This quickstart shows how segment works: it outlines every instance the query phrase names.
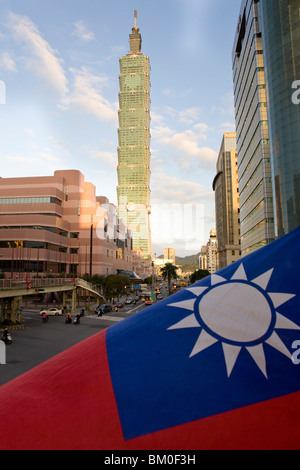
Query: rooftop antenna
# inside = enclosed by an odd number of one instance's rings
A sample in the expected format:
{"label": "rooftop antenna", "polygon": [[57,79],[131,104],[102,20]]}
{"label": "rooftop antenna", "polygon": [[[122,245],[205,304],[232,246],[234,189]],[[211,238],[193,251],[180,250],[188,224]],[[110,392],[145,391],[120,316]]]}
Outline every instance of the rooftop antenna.
{"label": "rooftop antenna", "polygon": [[139,30],[139,28],[137,26],[137,11],[135,8],[134,13],[134,27],[132,29],[133,33],[137,33]]}
{"label": "rooftop antenna", "polygon": [[134,26],[132,29],[132,34],[129,35],[130,49],[130,53],[134,53],[134,54],[142,52],[141,51],[141,36],[139,32],[139,28],[137,26],[137,11],[135,8],[134,13]]}

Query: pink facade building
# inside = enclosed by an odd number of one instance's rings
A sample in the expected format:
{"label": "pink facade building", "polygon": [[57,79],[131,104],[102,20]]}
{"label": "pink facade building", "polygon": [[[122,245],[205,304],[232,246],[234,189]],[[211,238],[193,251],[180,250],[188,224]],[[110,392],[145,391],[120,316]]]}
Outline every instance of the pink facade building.
{"label": "pink facade building", "polygon": [[148,272],[138,254],[133,252],[131,235],[122,222],[118,219],[115,206],[105,197],[96,196],[96,188],[92,183],[86,182],[82,173],[76,170],[54,171],[54,176],[14,178],[0,178],[0,271],[10,278],[69,274],[80,277],[86,274],[108,275],[117,273],[118,270],[136,270],[141,277]]}

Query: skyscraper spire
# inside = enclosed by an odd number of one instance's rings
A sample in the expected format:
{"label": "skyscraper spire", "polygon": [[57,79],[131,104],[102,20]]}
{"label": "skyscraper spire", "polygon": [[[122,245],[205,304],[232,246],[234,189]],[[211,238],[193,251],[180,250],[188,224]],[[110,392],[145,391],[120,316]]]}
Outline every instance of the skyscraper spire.
{"label": "skyscraper spire", "polygon": [[136,54],[141,52],[141,42],[142,44],[141,34],[139,33],[139,29],[137,26],[137,11],[135,8],[134,15],[134,26],[132,29],[132,34],[129,35],[130,50],[130,54]]}
{"label": "skyscraper spire", "polygon": [[135,8],[134,15],[134,27],[135,31],[137,29],[138,31],[137,24],[137,11]]}

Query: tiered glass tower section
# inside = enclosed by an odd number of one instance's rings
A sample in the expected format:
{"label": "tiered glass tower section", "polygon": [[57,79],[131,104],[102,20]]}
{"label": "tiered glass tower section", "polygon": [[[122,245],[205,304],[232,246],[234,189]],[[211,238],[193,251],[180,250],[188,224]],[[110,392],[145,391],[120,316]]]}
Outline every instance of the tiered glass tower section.
{"label": "tiered glass tower section", "polygon": [[118,184],[117,188],[118,202],[118,213],[132,233],[133,249],[138,250],[144,259],[152,258],[150,223],[150,127],[150,67],[149,58],[141,53],[141,36],[136,24],[137,14],[135,9],[135,23],[129,36],[130,52],[119,59],[120,69],[119,81],[120,87],[119,97],[118,160]]}

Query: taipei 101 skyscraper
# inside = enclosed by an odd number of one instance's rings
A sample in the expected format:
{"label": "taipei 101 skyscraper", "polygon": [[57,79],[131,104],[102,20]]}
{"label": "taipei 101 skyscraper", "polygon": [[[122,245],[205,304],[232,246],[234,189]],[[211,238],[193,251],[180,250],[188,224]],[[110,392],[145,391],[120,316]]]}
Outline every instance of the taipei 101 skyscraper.
{"label": "taipei 101 skyscraper", "polygon": [[129,36],[130,51],[124,56],[119,59],[120,68],[119,83],[120,87],[119,98],[119,108],[118,117],[119,121],[118,136],[118,165],[117,169],[118,177],[117,195],[118,199],[118,214],[132,233],[133,249],[139,251],[144,259],[152,258],[150,223],[150,113],[150,67],[149,58],[141,53],[142,38],[137,25],[137,13],[135,9],[135,20],[132,32]]}

